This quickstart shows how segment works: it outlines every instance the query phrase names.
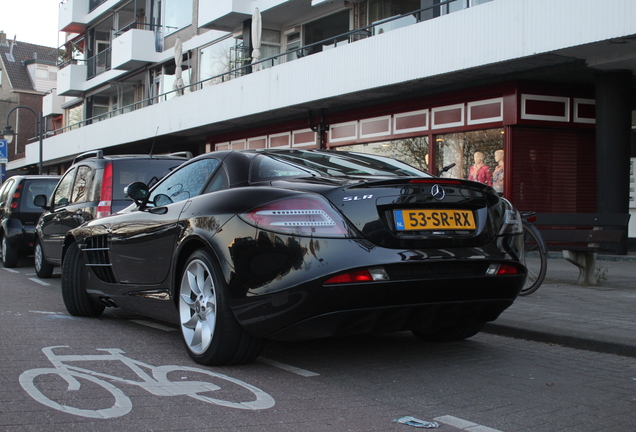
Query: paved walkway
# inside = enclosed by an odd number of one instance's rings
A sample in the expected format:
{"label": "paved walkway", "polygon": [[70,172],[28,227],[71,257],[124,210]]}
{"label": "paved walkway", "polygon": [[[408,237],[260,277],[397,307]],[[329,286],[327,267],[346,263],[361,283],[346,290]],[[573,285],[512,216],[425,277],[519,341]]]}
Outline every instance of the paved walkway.
{"label": "paved walkway", "polygon": [[541,287],[534,293],[520,298],[495,321],[487,325],[484,331],[512,337],[559,344],[572,347],[614,354],[636,357],[636,254],[621,257],[598,256],[597,267],[606,280],[600,286],[577,286],[578,270],[574,265],[555,255],[549,259],[546,279]]}

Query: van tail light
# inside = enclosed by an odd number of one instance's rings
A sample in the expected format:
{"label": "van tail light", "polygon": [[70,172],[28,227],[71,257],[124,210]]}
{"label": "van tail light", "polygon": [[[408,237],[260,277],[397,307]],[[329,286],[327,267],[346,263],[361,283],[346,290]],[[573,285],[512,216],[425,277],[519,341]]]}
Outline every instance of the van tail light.
{"label": "van tail light", "polygon": [[18,184],[16,190],[12,196],[12,200],[10,205],[10,209],[15,210],[19,208],[19,202],[21,195],[21,190],[24,186],[22,184]]}
{"label": "van tail light", "polygon": [[96,218],[105,217],[110,215],[112,211],[112,201],[113,195],[112,191],[113,185],[113,170],[112,163],[107,163],[104,169],[100,198],[97,208]]}
{"label": "van tail light", "polygon": [[311,197],[304,196],[284,199],[266,204],[241,215],[241,218],[250,224],[269,231],[280,232],[295,235],[317,237],[350,237],[351,235],[344,219],[330,204],[327,200],[319,196]]}

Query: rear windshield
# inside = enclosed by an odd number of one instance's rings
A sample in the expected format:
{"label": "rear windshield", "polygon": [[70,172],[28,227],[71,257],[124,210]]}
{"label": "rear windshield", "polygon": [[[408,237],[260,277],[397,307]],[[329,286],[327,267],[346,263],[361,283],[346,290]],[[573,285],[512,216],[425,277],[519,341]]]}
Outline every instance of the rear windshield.
{"label": "rear windshield", "polygon": [[354,153],[338,153],[298,151],[280,152],[263,154],[256,162],[252,171],[252,181],[264,181],[284,177],[330,176],[335,177],[377,177],[386,178],[407,176],[408,177],[430,177],[430,175],[411,166],[394,159],[373,155]]}
{"label": "rear windshield", "polygon": [[34,212],[41,213],[43,208],[33,205],[34,198],[38,195],[46,195],[48,200],[58,182],[59,178],[50,178],[52,179],[25,180],[21,195],[22,199],[20,206],[20,210],[23,212]]}
{"label": "rear windshield", "polygon": [[151,187],[155,184],[163,177],[181,164],[186,160],[154,159],[134,159],[132,160],[115,160],[113,163],[113,199],[118,200],[128,199],[124,193],[124,188],[134,182],[142,182]]}

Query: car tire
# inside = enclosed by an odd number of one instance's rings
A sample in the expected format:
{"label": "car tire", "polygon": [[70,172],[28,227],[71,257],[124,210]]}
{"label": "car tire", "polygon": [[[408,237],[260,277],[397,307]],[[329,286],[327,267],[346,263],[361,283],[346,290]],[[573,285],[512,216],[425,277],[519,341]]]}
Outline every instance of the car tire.
{"label": "car tire", "polygon": [[420,339],[429,342],[445,342],[456,341],[472,337],[481,331],[485,324],[485,322],[479,321],[470,321],[457,323],[451,326],[434,329],[419,330],[415,329],[411,330],[414,335]]}
{"label": "car tire", "polygon": [[2,235],[1,238],[1,242],[2,262],[5,268],[13,268],[17,267],[19,256],[17,249],[12,246],[7,240],[6,236]]}
{"label": "car tire", "polygon": [[215,261],[206,250],[196,250],[186,261],[179,282],[177,296],[181,332],[188,353],[195,362],[206,365],[224,365],[249,363],[257,358],[263,350],[265,343],[264,339],[255,337],[246,332],[237,321],[228,304],[228,288]]}
{"label": "car tire", "polygon": [[67,310],[71,315],[85,317],[95,317],[99,316],[103,313],[105,306],[96,302],[91,299],[86,290],[86,279],[85,268],[82,261],[81,252],[76,244],[69,245],[69,247],[62,265],[62,279],[61,284],[63,300]]}
{"label": "car tire", "polygon": [[38,277],[43,279],[51,277],[54,269],[54,266],[47,261],[44,255],[42,246],[40,238],[38,239],[35,246],[34,253],[34,265],[36,273]]}

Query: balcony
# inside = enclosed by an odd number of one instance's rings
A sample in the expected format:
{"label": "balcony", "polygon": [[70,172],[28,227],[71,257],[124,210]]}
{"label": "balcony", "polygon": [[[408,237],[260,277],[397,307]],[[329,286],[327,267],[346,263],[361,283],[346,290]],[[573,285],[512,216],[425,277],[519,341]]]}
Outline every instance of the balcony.
{"label": "balcony", "polygon": [[59,115],[63,113],[62,105],[64,98],[58,95],[56,89],[53,89],[43,97],[42,106],[42,112],[44,117]]}
{"label": "balcony", "polygon": [[231,31],[243,21],[251,16],[253,9],[246,5],[244,0],[221,0],[212,2],[199,0],[198,26],[203,27],[212,28],[218,30]]}
{"label": "balcony", "polygon": [[111,48],[112,58],[111,63],[112,69],[130,70],[138,68],[151,63],[157,62],[161,59],[155,49],[155,32],[148,30],[134,29],[130,29],[113,40]]}
{"label": "balcony", "polygon": [[89,21],[88,12],[88,0],[67,0],[59,5],[58,27],[60,31],[71,33],[80,33],[84,31]]}
{"label": "balcony", "polygon": [[77,97],[83,95],[86,79],[87,81],[87,67],[85,63],[74,61],[58,71],[57,82],[57,92],[59,96],[72,96]]}

